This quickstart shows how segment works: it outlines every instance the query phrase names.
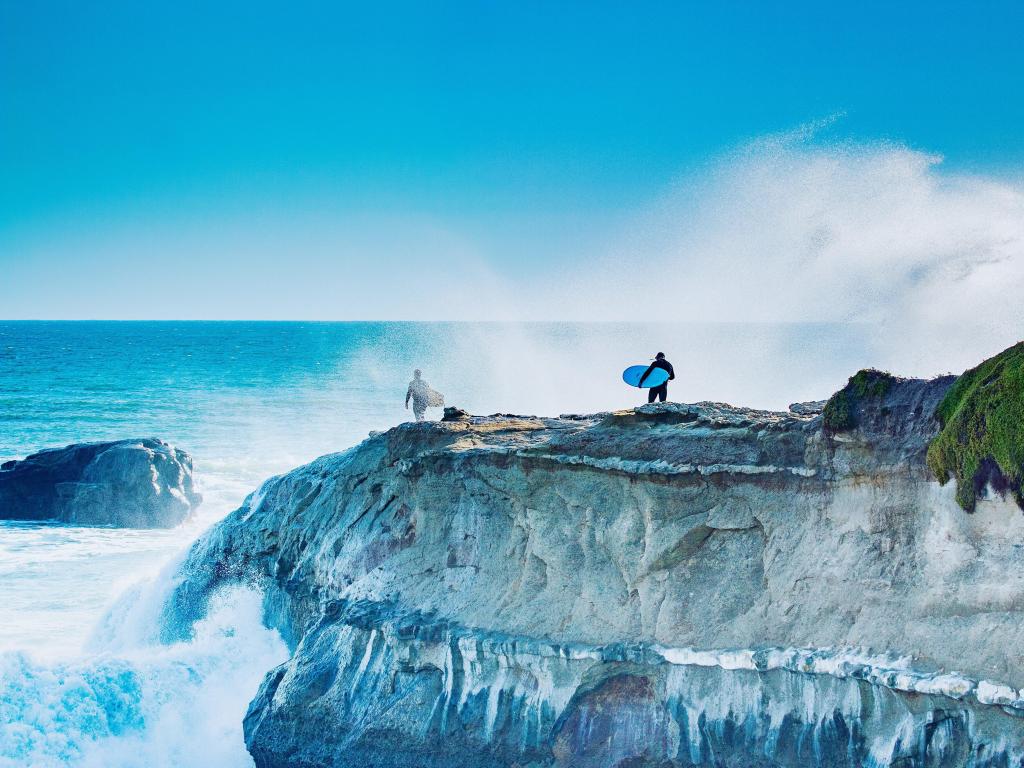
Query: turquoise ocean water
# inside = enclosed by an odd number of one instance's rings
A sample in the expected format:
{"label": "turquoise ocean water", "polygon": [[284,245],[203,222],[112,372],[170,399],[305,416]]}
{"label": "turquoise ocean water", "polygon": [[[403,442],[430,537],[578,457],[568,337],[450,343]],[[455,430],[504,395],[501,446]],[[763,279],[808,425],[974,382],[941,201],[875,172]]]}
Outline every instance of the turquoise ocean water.
{"label": "turquoise ocean water", "polygon": [[181,554],[201,531],[236,507],[262,480],[325,453],[338,451],[412,416],[403,406],[405,388],[416,366],[449,403],[477,413],[579,413],[630,407],[641,399],[618,379],[622,369],[664,350],[678,371],[669,399],[692,401],[711,399],[779,409],[794,401],[825,397],[873,357],[871,327],[850,325],[736,325],[357,323],[0,322],[0,461],[75,442],[143,436],[159,436],[192,453],[205,501],[195,520],[173,531],[134,531],[0,522],[0,766],[249,766],[242,741],[241,717],[264,672],[287,655],[279,637],[260,626],[258,596],[242,591],[225,595],[190,643],[166,647],[155,640],[159,608]]}

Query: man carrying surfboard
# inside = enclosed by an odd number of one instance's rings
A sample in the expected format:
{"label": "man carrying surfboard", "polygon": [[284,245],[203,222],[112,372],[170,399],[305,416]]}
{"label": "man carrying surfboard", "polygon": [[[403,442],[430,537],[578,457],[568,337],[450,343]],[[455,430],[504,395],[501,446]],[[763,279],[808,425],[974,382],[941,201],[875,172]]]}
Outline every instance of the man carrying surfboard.
{"label": "man carrying surfboard", "polygon": [[424,420],[425,411],[429,407],[443,407],[445,398],[438,392],[432,389],[421,377],[421,369],[415,369],[413,378],[408,387],[405,402],[405,409],[409,408],[410,398],[412,401],[414,414],[417,422]]}
{"label": "man carrying surfboard", "polygon": [[640,378],[637,386],[642,387],[646,378],[656,369],[664,370],[668,375],[668,380],[658,386],[650,387],[648,395],[648,402],[652,403],[659,398],[661,402],[665,402],[667,398],[667,381],[675,379],[673,366],[666,360],[664,352],[658,352],[655,359]]}

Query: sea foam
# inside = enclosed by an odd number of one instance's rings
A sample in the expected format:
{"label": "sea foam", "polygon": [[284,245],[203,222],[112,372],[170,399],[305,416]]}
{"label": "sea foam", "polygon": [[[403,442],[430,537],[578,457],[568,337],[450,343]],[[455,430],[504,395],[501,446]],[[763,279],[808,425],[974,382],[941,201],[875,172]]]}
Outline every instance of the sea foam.
{"label": "sea foam", "polygon": [[155,613],[154,606],[167,584],[152,584],[134,589],[107,614],[93,641],[93,650],[74,659],[51,663],[21,651],[0,654],[0,767],[7,768],[66,766],[96,767],[215,765],[221,768],[253,765],[243,743],[241,724],[247,706],[265,672],[287,658],[287,649],[277,634],[261,625],[261,595],[249,589],[231,588],[214,596],[208,616],[196,624],[191,641],[161,646],[148,631],[138,632]]}

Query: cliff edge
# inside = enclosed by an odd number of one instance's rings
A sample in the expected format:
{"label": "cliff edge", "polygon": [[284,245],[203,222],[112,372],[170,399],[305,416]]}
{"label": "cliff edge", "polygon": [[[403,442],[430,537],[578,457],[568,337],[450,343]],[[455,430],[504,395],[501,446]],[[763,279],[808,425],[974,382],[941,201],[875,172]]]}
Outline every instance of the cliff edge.
{"label": "cliff edge", "polygon": [[192,548],[167,611],[167,635],[186,633],[217,587],[242,580],[264,589],[266,622],[279,629],[294,653],[288,662],[269,672],[245,719],[246,742],[258,766],[695,766],[1020,766],[1024,748],[1024,519],[1014,501],[988,495],[967,515],[956,502],[954,483],[941,487],[925,462],[928,447],[941,428],[934,414],[955,379],[891,380],[877,387],[871,377],[846,403],[848,422],[829,428],[820,403],[770,413],[714,403],[648,405],[624,412],[554,418],[452,415],[449,422],[406,424],[271,480]]}

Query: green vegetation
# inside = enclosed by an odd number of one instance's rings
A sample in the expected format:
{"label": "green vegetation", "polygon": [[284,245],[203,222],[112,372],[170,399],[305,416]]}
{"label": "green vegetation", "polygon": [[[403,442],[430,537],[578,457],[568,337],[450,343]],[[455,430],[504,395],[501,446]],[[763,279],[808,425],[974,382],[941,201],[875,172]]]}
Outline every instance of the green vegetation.
{"label": "green vegetation", "polygon": [[957,500],[966,511],[973,511],[977,497],[988,481],[998,489],[1011,491],[1019,505],[1024,508],[1021,486],[1024,479],[1024,342],[1021,342],[959,376],[937,408],[936,415],[942,426],[941,432],[930,444],[927,456],[928,464],[942,485],[952,477],[957,480]]}
{"label": "green vegetation", "polygon": [[850,401],[845,389],[834,394],[827,403],[823,411],[823,424],[825,428],[833,432],[843,431],[853,428],[854,422]]}
{"label": "green vegetation", "polygon": [[831,432],[845,431],[856,427],[856,403],[868,398],[880,398],[887,394],[895,379],[890,373],[873,369],[865,369],[858,372],[848,380],[847,385],[830,398],[823,411],[823,426]]}

